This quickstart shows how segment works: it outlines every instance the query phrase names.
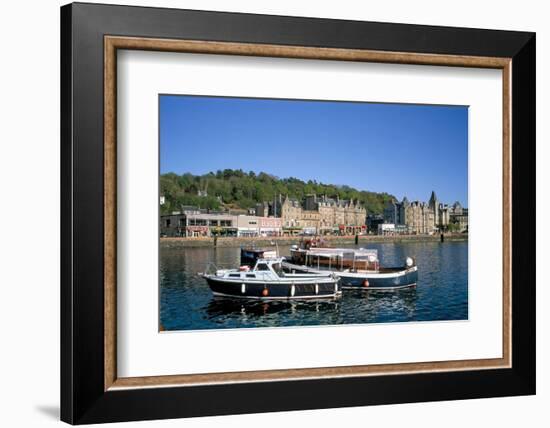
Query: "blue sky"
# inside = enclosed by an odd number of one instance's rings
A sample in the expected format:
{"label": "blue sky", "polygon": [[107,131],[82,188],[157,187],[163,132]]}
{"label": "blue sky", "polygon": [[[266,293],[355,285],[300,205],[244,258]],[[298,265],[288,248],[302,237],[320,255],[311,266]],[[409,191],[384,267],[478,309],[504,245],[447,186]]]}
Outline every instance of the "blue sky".
{"label": "blue sky", "polygon": [[467,207],[468,168],[468,108],[464,106],[444,106],[235,98],[160,95],[160,172],[166,172],[202,174],[228,168],[259,172],[263,171],[281,177],[291,177],[333,184],[346,184],[357,189],[391,193],[400,199],[406,195],[409,200],[428,200],[433,189],[441,201],[451,203],[457,200]]}

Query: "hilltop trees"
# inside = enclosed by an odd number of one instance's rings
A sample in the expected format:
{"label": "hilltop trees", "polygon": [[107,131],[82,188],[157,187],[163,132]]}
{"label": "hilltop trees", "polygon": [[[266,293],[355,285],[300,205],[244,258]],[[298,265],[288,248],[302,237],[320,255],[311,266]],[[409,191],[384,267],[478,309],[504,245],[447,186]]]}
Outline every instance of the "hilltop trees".
{"label": "hilltop trees", "polygon": [[351,187],[320,183],[315,180],[305,182],[295,177],[279,178],[265,172],[255,173],[253,171],[247,172],[240,170],[224,169],[198,176],[188,173],[180,175],[173,173],[167,173],[160,176],[160,194],[165,196],[165,204],[160,207],[163,214],[179,210],[182,205],[192,205],[208,209],[237,208],[245,209],[255,206],[256,203],[275,200],[279,194],[299,199],[308,194],[326,195],[334,198],[359,200],[369,213],[383,213],[384,204],[394,196],[384,193],[380,193],[357,190]]}

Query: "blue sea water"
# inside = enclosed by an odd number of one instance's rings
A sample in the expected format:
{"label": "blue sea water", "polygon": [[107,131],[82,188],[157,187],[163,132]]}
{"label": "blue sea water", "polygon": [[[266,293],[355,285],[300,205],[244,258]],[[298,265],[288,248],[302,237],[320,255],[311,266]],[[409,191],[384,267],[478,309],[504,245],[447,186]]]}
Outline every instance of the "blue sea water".
{"label": "blue sea water", "polygon": [[[343,291],[342,297],[336,300],[316,301],[254,301],[214,297],[205,280],[197,275],[211,262],[220,267],[238,267],[240,258],[240,249],[231,247],[207,248],[172,248],[161,246],[160,253],[160,324],[164,330],[190,330],[265,327],[300,326],[447,320],[468,320],[468,241],[439,243],[435,242],[386,243],[369,244],[368,248],[377,249],[382,266],[402,266],[407,256],[415,257],[418,267],[418,283],[416,288],[389,292],[361,291]],[[289,254],[289,247],[280,246],[280,255]]]}

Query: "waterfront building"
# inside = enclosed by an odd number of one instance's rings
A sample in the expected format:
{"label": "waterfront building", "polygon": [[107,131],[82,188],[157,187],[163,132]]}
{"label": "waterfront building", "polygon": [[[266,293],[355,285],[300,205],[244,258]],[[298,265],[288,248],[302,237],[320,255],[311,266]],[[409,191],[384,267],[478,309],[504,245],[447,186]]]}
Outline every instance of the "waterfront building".
{"label": "waterfront building", "polygon": [[395,224],[393,223],[383,223],[378,225],[377,229],[378,235],[387,235],[392,234],[395,229]]}
{"label": "waterfront building", "polygon": [[280,218],[272,218],[247,215],[239,212],[215,212],[193,207],[185,207],[181,211],[172,213],[168,215],[162,215],[160,218],[160,232],[161,236],[170,237],[201,237],[224,236],[241,236],[245,237],[268,236],[278,236],[282,234],[282,223]]}
{"label": "waterfront building", "polygon": [[238,215],[237,218],[237,236],[242,237],[255,237],[259,235],[259,229],[258,218],[257,216],[243,215]]}
{"label": "waterfront building", "polygon": [[438,201],[436,194],[433,190],[428,203],[417,201],[409,202],[405,196],[401,202],[393,200],[388,202],[384,209],[384,222],[390,224],[405,226],[410,234],[432,234],[441,231],[445,231],[449,230],[451,224],[456,225],[452,227],[459,232],[467,231],[468,217],[461,205],[457,202],[451,207]]}
{"label": "waterfront building", "polygon": [[319,228],[319,233],[321,234],[338,233],[339,231],[336,220],[336,210],[333,203],[332,203],[326,197],[318,202],[317,207],[320,215]]}
{"label": "waterfront building", "polygon": [[198,237],[221,236],[237,236],[237,216],[223,212],[212,212],[194,207],[182,207],[181,211],[166,215],[160,216],[160,232],[161,236],[174,237]]}
{"label": "waterfront building", "polygon": [[468,209],[461,206],[460,202],[456,201],[449,209],[449,224],[453,224],[459,231],[468,231]]}
{"label": "waterfront building", "polygon": [[[300,222],[302,215],[302,207],[300,201],[293,198],[289,198],[288,195],[280,206],[280,216],[282,219],[283,227],[291,230],[297,229],[301,229]],[[276,202],[275,209],[276,209],[278,204]]]}
{"label": "waterfront building", "polygon": [[407,221],[405,217],[406,213],[405,207],[409,207],[409,203],[406,197],[405,197],[402,202],[393,201],[389,201],[384,208],[383,214],[384,218],[384,222],[390,224],[407,224]]}
{"label": "waterfront building", "polygon": [[179,212],[173,212],[173,213],[165,215],[160,216],[160,221],[159,228],[161,236],[174,237],[178,237],[185,236],[185,216]]}
{"label": "waterfront building", "polygon": [[368,214],[366,220],[367,232],[370,233],[377,233],[378,231],[378,225],[383,224],[384,222],[384,216],[381,214]]}
{"label": "waterfront building", "polygon": [[204,236],[237,236],[237,216],[221,212],[193,213],[185,213],[186,225],[186,232],[185,236],[189,237]]}
{"label": "waterfront building", "polygon": [[281,218],[262,216],[264,217],[259,217],[260,235],[263,236],[282,236],[282,223]]}
{"label": "waterfront building", "polygon": [[280,218],[265,217],[246,215],[239,215],[237,218],[237,236],[242,237],[272,236],[280,236],[282,233],[282,223]]}
{"label": "waterfront building", "polygon": [[409,233],[418,234],[432,234],[437,231],[436,220],[436,211],[427,203],[418,201],[414,201],[409,204],[402,207],[405,213],[405,221],[404,225],[408,228]]}
{"label": "waterfront building", "polygon": [[300,217],[298,221],[298,225],[304,233],[313,234],[317,234],[319,231],[320,213],[316,210],[302,210]]}
{"label": "waterfront building", "polygon": [[377,225],[377,235],[384,235],[388,236],[408,234],[409,230],[407,226],[398,224],[388,223],[382,223]]}
{"label": "waterfront building", "polygon": [[273,202],[266,202],[256,205],[256,216],[267,211],[270,216],[282,218],[282,226],[285,233],[290,235],[299,233],[318,234],[357,234],[365,231],[366,210],[358,201],[348,200],[342,200],[338,198],[330,198],[325,195],[320,197],[314,194],[309,194],[301,201],[295,198],[278,196]]}

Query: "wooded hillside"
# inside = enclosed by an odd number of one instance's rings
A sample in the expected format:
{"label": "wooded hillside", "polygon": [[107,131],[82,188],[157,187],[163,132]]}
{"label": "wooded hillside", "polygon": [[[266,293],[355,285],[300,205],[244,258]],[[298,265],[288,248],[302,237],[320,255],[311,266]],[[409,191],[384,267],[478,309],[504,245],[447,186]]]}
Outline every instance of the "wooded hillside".
{"label": "wooded hillside", "polygon": [[319,183],[313,179],[306,182],[296,178],[279,178],[263,172],[257,174],[251,171],[247,173],[241,170],[225,169],[199,176],[188,173],[180,175],[169,173],[160,176],[160,193],[165,196],[165,203],[161,207],[161,214],[179,210],[182,205],[190,205],[212,209],[247,209],[253,207],[259,202],[272,201],[280,194],[299,199],[308,194],[326,195],[334,198],[359,200],[367,210],[369,214],[381,214],[385,203],[394,197],[390,194],[356,190],[350,186]]}

